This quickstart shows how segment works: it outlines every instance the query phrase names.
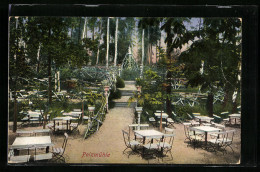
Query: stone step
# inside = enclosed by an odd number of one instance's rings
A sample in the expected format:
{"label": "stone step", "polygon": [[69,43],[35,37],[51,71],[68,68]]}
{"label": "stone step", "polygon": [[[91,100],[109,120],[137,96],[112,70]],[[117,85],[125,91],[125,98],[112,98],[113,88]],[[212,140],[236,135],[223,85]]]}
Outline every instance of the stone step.
{"label": "stone step", "polygon": [[124,81],[125,85],[135,85],[135,81]]}
{"label": "stone step", "polygon": [[132,96],[133,95],[133,91],[132,90],[130,91],[121,91],[121,96]]}
{"label": "stone step", "polygon": [[128,102],[116,102],[115,105],[115,107],[135,107],[136,105],[136,103],[134,102],[129,105],[131,106],[128,106]]}

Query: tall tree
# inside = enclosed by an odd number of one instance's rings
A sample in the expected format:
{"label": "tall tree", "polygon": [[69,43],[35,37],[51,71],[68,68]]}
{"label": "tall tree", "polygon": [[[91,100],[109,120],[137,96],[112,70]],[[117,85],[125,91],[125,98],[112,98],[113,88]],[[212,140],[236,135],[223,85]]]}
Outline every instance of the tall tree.
{"label": "tall tree", "polygon": [[[240,86],[238,79],[239,71],[239,65],[241,61],[241,46],[238,42],[239,37],[238,37],[240,29],[241,23],[238,18],[205,18],[203,22],[203,28],[199,31],[195,31],[191,34],[197,35],[198,39],[193,42],[189,49],[184,52],[181,56],[181,60],[186,64],[184,69],[185,75],[189,81],[188,84],[192,86],[196,86],[201,85],[201,89],[208,91],[207,106],[208,113],[211,117],[213,114],[213,105],[214,95],[219,89],[224,87],[226,91],[227,90],[231,90],[228,92],[233,92],[239,88]],[[200,72],[201,65],[201,61],[204,61],[203,69],[203,73]]]}
{"label": "tall tree", "polygon": [[96,66],[99,62],[99,57],[100,51],[100,47],[102,39],[102,33],[103,35],[102,30],[102,18],[99,18],[98,22],[99,20],[99,33],[97,38],[99,41],[98,46],[97,53]]}
{"label": "tall tree", "polygon": [[108,68],[109,58],[109,37],[110,39],[109,32],[109,16],[107,19],[107,41],[106,39],[107,43],[106,54],[106,68]]}
{"label": "tall tree", "polygon": [[24,83],[24,79],[23,81],[22,78],[30,77],[31,73],[30,71],[30,67],[27,59],[26,56],[24,44],[21,44],[21,41],[24,41],[26,38],[25,34],[26,30],[22,22],[26,19],[23,17],[10,17],[10,29],[9,46],[10,44],[9,53],[9,79],[10,85],[9,83],[10,88],[14,93],[14,104],[13,125],[13,132],[16,132],[17,128],[17,91],[21,89]]}
{"label": "tall tree", "polygon": [[[171,89],[172,75],[173,75],[172,71],[172,67],[174,66],[173,62],[175,61],[174,58],[176,59],[177,58],[173,56],[175,51],[179,49],[181,49],[184,44],[188,43],[188,41],[193,39],[192,35],[187,31],[183,21],[185,21],[190,20],[187,18],[165,18],[165,24],[160,28],[166,32],[166,37],[165,42],[167,45],[166,49],[167,65],[168,70],[167,71],[166,79],[167,85],[166,92],[169,96],[171,93]],[[172,113],[171,106],[171,98],[167,98],[169,99],[166,99],[166,103],[167,113],[170,115]]]}
{"label": "tall tree", "polygon": [[114,66],[118,65],[117,64],[117,45],[118,37],[117,39],[118,33],[118,18],[116,18],[116,25],[115,38],[115,53],[114,62]]}

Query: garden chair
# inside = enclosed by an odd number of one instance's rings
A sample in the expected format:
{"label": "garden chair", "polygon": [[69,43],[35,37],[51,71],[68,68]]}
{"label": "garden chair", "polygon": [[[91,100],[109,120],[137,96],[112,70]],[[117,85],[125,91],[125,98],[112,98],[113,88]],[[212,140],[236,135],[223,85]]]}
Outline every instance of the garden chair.
{"label": "garden chair", "polygon": [[227,118],[223,119],[224,126],[225,125],[230,124],[230,119],[228,118]]}
{"label": "garden chair", "polygon": [[[131,132],[131,128],[133,130],[134,127],[136,131],[137,129],[138,131],[138,126],[140,126],[140,130],[148,129],[149,128],[149,124],[139,124],[141,125],[135,124],[130,124],[129,127],[129,135]],[[141,136],[137,135],[135,136],[136,138],[137,139],[141,141],[143,138]]]}
{"label": "garden chair", "polygon": [[162,140],[163,141],[158,144],[160,151],[162,160],[163,162],[163,157],[167,155],[168,151],[169,152],[171,156],[171,161],[173,158],[172,154],[171,152],[174,139],[174,134],[164,134],[164,135]]}
{"label": "garden chair", "polygon": [[[225,125],[218,124],[213,122],[212,125],[217,128],[220,128],[222,130],[220,131],[225,131]],[[211,138],[214,138],[219,137],[219,134],[217,133],[212,133],[210,134]]]}
{"label": "garden chair", "polygon": [[174,129],[173,129],[166,127],[165,128],[165,133],[168,134],[173,134],[174,133]]}
{"label": "garden chair", "polygon": [[37,151],[37,149],[47,148],[45,147],[38,147],[34,146],[35,150],[35,154],[33,157],[34,161],[47,161],[52,159],[53,155],[53,153],[49,153],[39,154],[36,153]]}
{"label": "garden chair", "polygon": [[176,128],[174,125],[175,122],[174,122],[172,118],[167,118],[167,124],[168,126],[172,126],[172,127]]}
{"label": "garden chair", "polygon": [[226,131],[215,133],[219,135],[220,136],[214,139],[209,140],[208,142],[212,149],[213,147],[213,151],[217,152],[215,151],[218,151],[216,150],[223,151],[223,154],[227,153],[226,148],[229,147],[230,147],[233,153],[234,153],[234,151],[232,147],[231,146],[233,142],[233,138],[234,136],[235,130],[228,130],[230,131]]}
{"label": "garden chair", "polygon": [[30,158],[29,151],[28,149],[28,155],[19,155],[15,156],[14,154],[14,150],[12,149],[10,149],[8,155],[8,163],[25,163],[29,162]]}
{"label": "garden chair", "polygon": [[[149,137],[150,141],[147,144],[143,145],[143,149],[144,149],[142,157],[145,158],[149,159],[154,158],[154,156],[156,157],[160,151],[159,148],[159,144],[163,137],[164,136],[152,136],[154,137]],[[160,141],[158,142],[157,142],[158,140]],[[154,143],[155,141],[156,141],[156,143]]]}
{"label": "garden chair", "polygon": [[191,124],[192,123],[184,123],[184,127],[185,135],[186,136],[185,140],[189,140],[190,145],[191,144],[194,144],[194,149],[195,148],[195,144],[196,145],[201,142],[204,138],[203,134],[199,132],[196,131],[196,132],[190,130]]}
{"label": "garden chair", "polygon": [[67,144],[68,139],[68,135],[65,131],[64,135],[64,139],[62,147],[58,147],[58,148],[53,147],[53,152],[52,152],[54,157],[53,158],[53,159],[56,163],[58,160],[62,160],[60,161],[65,162],[65,160],[64,155],[63,157]]}
{"label": "garden chair", "polygon": [[70,124],[71,130],[72,132],[75,131],[79,133],[79,129],[78,128],[80,121],[79,119],[77,122],[74,122]]}
{"label": "garden chair", "polygon": [[149,120],[150,124],[151,123],[154,127],[156,123],[156,121],[154,117],[150,117]]}
{"label": "garden chair", "polygon": [[130,136],[129,133],[123,130],[122,130],[124,142],[126,146],[125,150],[124,148],[123,154],[125,154],[125,152],[127,149],[131,149],[133,151],[131,151],[129,155],[128,153],[128,159],[130,155],[136,153],[137,153],[137,146],[141,145],[140,144],[138,141],[134,140],[130,140]]}

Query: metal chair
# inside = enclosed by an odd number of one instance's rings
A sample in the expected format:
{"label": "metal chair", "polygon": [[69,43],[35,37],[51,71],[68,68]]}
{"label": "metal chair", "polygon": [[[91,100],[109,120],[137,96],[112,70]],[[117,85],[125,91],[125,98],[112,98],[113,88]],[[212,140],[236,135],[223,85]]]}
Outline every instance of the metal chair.
{"label": "metal chair", "polygon": [[28,155],[14,155],[14,151],[13,149],[9,149],[8,158],[8,163],[28,163],[30,159],[29,151],[29,147],[28,149]]}
{"label": "metal chair", "polygon": [[68,135],[65,131],[64,136],[64,141],[62,147],[56,148],[54,146],[53,151],[53,153],[52,151],[54,157],[53,158],[54,162],[58,162],[56,161],[61,160],[62,162],[66,162],[65,161],[64,155],[63,157],[65,151],[68,139]]}
{"label": "metal chair", "polygon": [[124,152],[128,149],[129,149],[133,150],[129,153],[131,154],[128,154],[128,159],[130,155],[135,153],[139,153],[137,151],[137,146],[141,145],[140,144],[138,141],[134,140],[130,140],[130,136],[129,133],[123,130],[122,130],[124,142],[126,146],[126,147],[123,152],[124,155],[126,153]]}
{"label": "metal chair", "polygon": [[191,131],[190,129],[191,123],[184,123],[184,127],[185,135],[186,137],[184,141],[187,140],[189,140],[189,143],[194,145],[194,150],[195,148],[195,146],[203,140],[204,136],[201,134],[203,133]]}
{"label": "metal chair", "polygon": [[150,117],[149,120],[149,121],[155,128],[156,122],[156,121],[154,117]]}
{"label": "metal chair", "polygon": [[167,118],[167,124],[168,126],[172,126],[172,127],[176,128],[174,125],[175,122],[174,121],[172,118]]}
{"label": "metal chair", "polygon": [[[142,158],[145,158],[150,159],[154,157],[155,156],[156,158],[159,152],[160,152],[159,148],[159,144],[163,137],[164,136],[152,136],[154,137],[149,137],[150,141],[147,144],[143,145],[143,149],[144,149],[143,151]],[[154,141],[158,140],[156,141],[160,140],[158,141],[160,142],[154,143]]]}
{"label": "metal chair", "polygon": [[169,152],[171,156],[171,161],[173,158],[172,154],[171,152],[174,139],[174,134],[164,134],[163,139],[163,141],[158,144],[160,151],[162,160],[163,162],[163,157],[167,155],[168,151]]}
{"label": "metal chair", "polygon": [[208,141],[210,146],[212,146],[210,147],[214,149],[212,150],[216,152],[218,149],[218,151],[222,151],[224,155],[226,152],[227,154],[226,148],[229,147],[230,147],[233,153],[234,153],[234,151],[232,147],[231,146],[233,142],[233,138],[234,136],[235,130],[228,130],[230,131],[217,132],[215,133],[219,135],[216,139],[212,139]]}
{"label": "metal chair", "polygon": [[165,128],[165,133],[168,134],[173,134],[174,133],[174,129],[173,129],[166,127]]}

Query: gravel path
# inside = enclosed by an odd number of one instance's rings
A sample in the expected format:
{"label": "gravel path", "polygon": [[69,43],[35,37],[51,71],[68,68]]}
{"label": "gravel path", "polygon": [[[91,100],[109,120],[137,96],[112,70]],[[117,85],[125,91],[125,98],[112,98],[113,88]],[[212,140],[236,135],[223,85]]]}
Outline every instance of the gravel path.
{"label": "gravel path", "polygon": [[[129,130],[127,126],[133,122],[133,108],[112,108],[106,116],[105,123],[101,126],[100,130],[85,140],[81,138],[69,140],[68,148],[66,151],[67,157],[69,157],[68,163],[132,163],[136,162],[136,157],[133,159],[128,159],[127,156],[122,154],[123,150],[125,149],[125,145],[123,139],[122,133],[122,129]],[[108,157],[92,157],[86,153],[100,153],[100,152],[111,155]],[[87,152],[85,153],[83,157],[83,152]],[[140,161],[142,159],[139,157]]]}

